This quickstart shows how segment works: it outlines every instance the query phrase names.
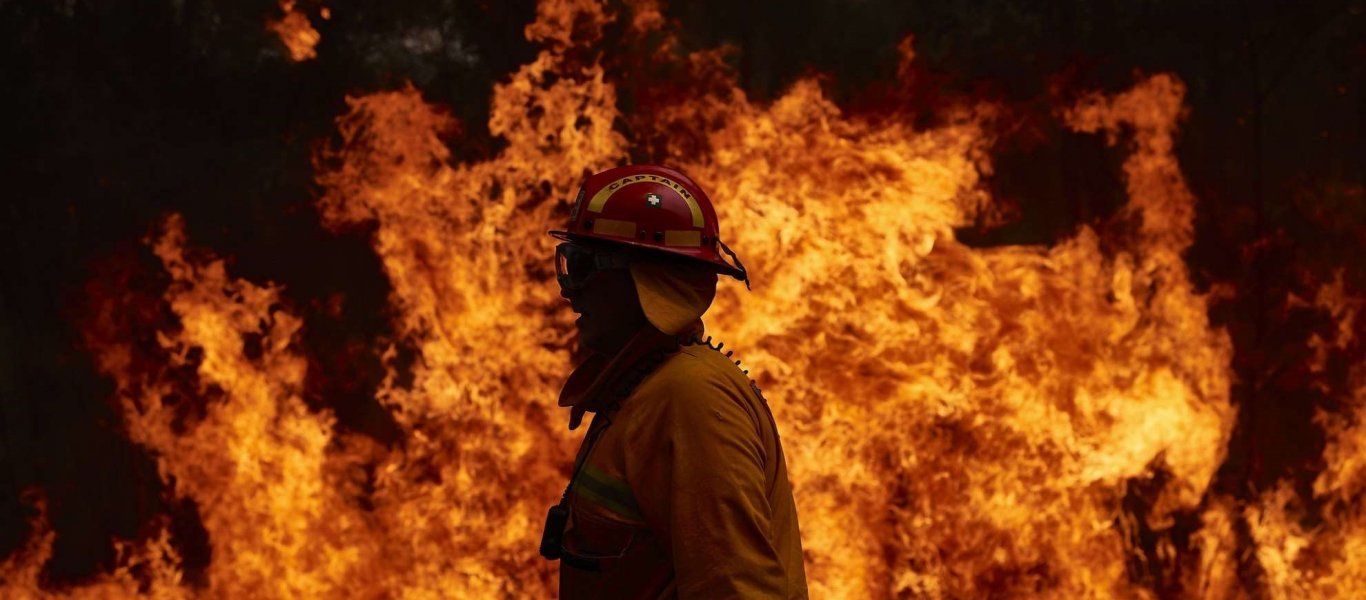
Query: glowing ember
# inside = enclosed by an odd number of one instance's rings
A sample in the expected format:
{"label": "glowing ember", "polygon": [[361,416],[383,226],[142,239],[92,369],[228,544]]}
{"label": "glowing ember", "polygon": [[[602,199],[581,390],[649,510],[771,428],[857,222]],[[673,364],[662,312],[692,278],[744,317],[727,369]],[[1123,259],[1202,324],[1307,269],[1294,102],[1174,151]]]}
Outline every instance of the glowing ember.
{"label": "glowing ember", "polygon": [[[149,362],[120,321],[120,299],[105,298],[88,339],[102,370],[115,381],[129,436],[152,451],[168,491],[196,505],[213,553],[203,583],[187,584],[165,528],[150,540],[123,543],[117,570],[70,593],[100,597],[145,592],[158,597],[552,597],[555,574],[535,553],[542,511],[560,492],[575,443],[553,398],[571,363],[572,323],[552,281],[547,229],[562,222],[581,174],[623,163],[634,149],[614,122],[702,123],[673,133],[694,152],[659,150],[701,182],[718,202],[724,236],[757,276],[753,294],[723,284],[708,324],[720,339],[733,340],[771,402],[783,432],[800,512],[813,598],[952,597],[1156,597],[1148,571],[1181,572],[1181,580],[1161,585],[1189,597],[1238,595],[1236,522],[1246,520],[1273,595],[1342,597],[1365,583],[1366,524],[1354,502],[1366,484],[1366,368],[1357,367],[1351,419],[1325,420],[1333,435],[1315,493],[1331,505],[1332,535],[1304,528],[1289,490],[1272,490],[1255,506],[1242,506],[1209,490],[1232,430],[1230,340],[1208,323],[1206,299],[1194,291],[1182,256],[1192,241],[1195,202],[1172,152],[1185,88],[1174,76],[1150,76],[1118,96],[1090,95],[1058,112],[1065,126],[1125,147],[1125,238],[1105,241],[1087,226],[1053,247],[969,248],[952,233],[992,205],[981,179],[991,168],[993,106],[947,108],[943,126],[918,130],[906,114],[872,121],[842,112],[813,81],[801,81],[769,106],[749,101],[733,84],[663,101],[648,115],[619,115],[616,84],[598,62],[579,62],[612,16],[588,1],[546,0],[526,35],[545,49],[494,91],[489,129],[508,145],[489,161],[455,165],[441,137],[459,126],[412,87],[348,99],[337,145],[318,155],[319,210],[328,227],[373,226],[373,245],[391,283],[395,331],[417,351],[411,367],[399,367],[396,346],[378,348],[390,370],[377,395],[403,433],[393,449],[335,430],[332,414],[308,409],[300,398],[307,362],[296,340],[305,321],[281,303],[279,284],[230,278],[223,262],[186,239],[180,217],[170,217],[151,244],[169,281],[162,298],[148,300],[175,320],[154,333],[162,362]],[[42,595],[36,578],[53,540],[40,521],[30,547],[0,566],[0,587],[8,598]],[[289,0],[274,24],[296,61],[311,58],[319,35]],[[1360,307],[1338,283],[1315,298],[1343,323],[1340,336],[1322,344],[1351,344]],[[1177,516],[1194,515],[1200,525],[1180,558],[1170,531]],[[689,69],[729,82],[714,53],[683,58]],[[663,27],[657,7],[647,3],[628,21],[639,33]]]}
{"label": "glowing ember", "polygon": [[[306,15],[296,7],[296,0],[280,0],[279,4],[283,15],[280,19],[267,22],[267,29],[276,33],[289,51],[291,59],[297,62],[311,59],[317,56],[315,49],[322,35],[314,28]],[[321,16],[325,20],[330,18],[330,10],[322,7]]]}

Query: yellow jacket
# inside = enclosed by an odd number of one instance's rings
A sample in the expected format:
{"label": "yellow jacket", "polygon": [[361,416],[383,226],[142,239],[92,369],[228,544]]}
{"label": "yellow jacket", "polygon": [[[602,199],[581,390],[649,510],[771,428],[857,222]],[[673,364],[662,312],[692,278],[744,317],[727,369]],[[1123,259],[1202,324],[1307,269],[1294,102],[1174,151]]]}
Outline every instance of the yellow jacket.
{"label": "yellow jacket", "polygon": [[579,453],[580,466],[568,496],[569,518],[563,534],[560,595],[562,599],[755,598],[807,598],[807,592],[796,511],[779,437],[771,412],[759,390],[729,358],[705,344],[693,344],[668,355],[615,406],[597,411]]}

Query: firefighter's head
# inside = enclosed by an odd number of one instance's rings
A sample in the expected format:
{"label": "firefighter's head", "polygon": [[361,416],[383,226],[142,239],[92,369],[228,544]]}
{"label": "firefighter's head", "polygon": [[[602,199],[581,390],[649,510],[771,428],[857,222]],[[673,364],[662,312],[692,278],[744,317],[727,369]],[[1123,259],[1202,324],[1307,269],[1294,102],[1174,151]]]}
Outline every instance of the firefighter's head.
{"label": "firefighter's head", "polygon": [[647,321],[629,271],[630,257],[621,252],[615,252],[609,247],[583,242],[565,242],[557,248],[557,272],[562,296],[570,302],[572,308],[579,316],[575,323],[579,333],[581,345],[593,351],[610,354],[622,346]]}
{"label": "firefighter's head", "polygon": [[721,251],[735,257],[720,240],[716,215],[708,197],[695,182],[677,170],[651,165],[632,165],[608,170],[588,177],[579,190],[567,230],[549,232],[563,241],[556,250],[557,274],[562,294],[581,316],[577,322],[584,347],[606,353],[619,347],[647,322],[665,334],[677,334],[698,319],[712,302],[718,272],[748,282],[748,275],[737,259],[733,265],[722,258]]}

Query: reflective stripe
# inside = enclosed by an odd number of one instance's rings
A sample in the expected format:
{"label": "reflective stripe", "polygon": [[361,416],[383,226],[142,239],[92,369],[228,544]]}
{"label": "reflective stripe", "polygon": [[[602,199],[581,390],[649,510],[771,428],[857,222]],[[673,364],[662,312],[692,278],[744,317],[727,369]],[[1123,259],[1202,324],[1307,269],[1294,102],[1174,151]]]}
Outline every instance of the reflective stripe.
{"label": "reflective stripe", "polygon": [[573,492],[614,512],[623,517],[638,522],[644,522],[633,494],[626,483],[618,480],[589,464],[585,464],[578,478],[574,483]]}
{"label": "reflective stripe", "polygon": [[593,232],[598,234],[609,235],[632,238],[636,236],[636,224],[626,221],[607,219],[596,219],[593,223]]}
{"label": "reflective stripe", "polygon": [[664,242],[666,246],[687,246],[694,247],[701,246],[701,231],[673,230],[666,230],[664,233]]}

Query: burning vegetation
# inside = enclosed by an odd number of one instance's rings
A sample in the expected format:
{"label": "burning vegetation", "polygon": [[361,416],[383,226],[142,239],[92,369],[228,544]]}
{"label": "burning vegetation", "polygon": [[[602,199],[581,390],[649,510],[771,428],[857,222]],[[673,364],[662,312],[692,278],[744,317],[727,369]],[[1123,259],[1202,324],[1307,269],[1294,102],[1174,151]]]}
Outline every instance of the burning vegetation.
{"label": "burning vegetation", "polygon": [[[552,597],[555,573],[535,552],[540,516],[562,487],[576,442],[552,399],[574,362],[573,327],[552,280],[550,227],[563,221],[582,174],[633,160],[654,159],[681,167],[711,191],[728,238],[757,278],[752,294],[723,284],[707,321],[712,333],[736,346],[772,404],[788,450],[813,598],[950,597],[1349,598],[1366,588],[1366,460],[1366,378],[1359,268],[1344,265],[1266,310],[1310,311],[1324,321],[1308,338],[1298,383],[1331,399],[1309,417],[1322,434],[1311,475],[1260,483],[1241,468],[1248,455],[1235,337],[1217,318],[1219,305],[1243,293],[1234,283],[1199,281],[1189,266],[1200,207],[1177,152],[1188,86],[1174,73],[1137,74],[1120,90],[1060,89],[1044,112],[1052,127],[1109,149],[1124,198],[1116,210],[1046,243],[975,244],[972,231],[1010,221],[1012,207],[993,192],[997,148],[1019,110],[996,98],[940,98],[926,109],[914,38],[904,38],[897,81],[885,84],[884,104],[860,110],[833,98],[818,76],[800,78],[771,100],[755,100],[738,84],[728,48],[685,50],[663,8],[644,0],[621,6],[574,0],[544,0],[524,32],[538,52],[495,86],[487,107],[487,132],[498,144],[473,159],[451,151],[467,127],[414,83],[349,96],[330,136],[314,148],[310,215],[331,235],[363,238],[388,287],[378,316],[388,327],[345,351],[374,358],[369,418],[327,400],[327,381],[349,377],[307,336],[311,325],[348,309],[344,293],[310,304],[290,299],[290,282],[239,274],[231,257],[195,237],[193,217],[171,210],[152,225],[139,260],[106,262],[84,282],[77,312],[82,347],[111,387],[116,429],[151,458],[165,511],[148,519],[137,535],[116,541],[106,569],[73,585],[52,585],[44,574],[56,539],[41,486],[25,492],[32,532],[0,566],[0,595],[7,597]],[[296,62],[313,58],[321,35],[292,1],[281,1],[284,18],[269,23]]]}

